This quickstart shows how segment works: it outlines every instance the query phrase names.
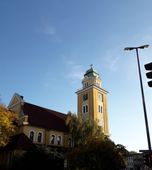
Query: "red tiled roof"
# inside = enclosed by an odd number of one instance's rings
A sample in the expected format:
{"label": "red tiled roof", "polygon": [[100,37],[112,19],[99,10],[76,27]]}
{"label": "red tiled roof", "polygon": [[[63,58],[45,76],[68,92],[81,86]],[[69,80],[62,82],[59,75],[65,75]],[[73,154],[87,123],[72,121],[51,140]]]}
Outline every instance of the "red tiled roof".
{"label": "red tiled roof", "polygon": [[23,110],[24,114],[27,115],[28,115],[28,120],[29,124],[35,126],[43,128],[50,130],[55,130],[65,132],[69,131],[65,123],[66,118],[66,114],[61,113],[56,111],[47,109],[42,107],[25,102],[24,101]]}

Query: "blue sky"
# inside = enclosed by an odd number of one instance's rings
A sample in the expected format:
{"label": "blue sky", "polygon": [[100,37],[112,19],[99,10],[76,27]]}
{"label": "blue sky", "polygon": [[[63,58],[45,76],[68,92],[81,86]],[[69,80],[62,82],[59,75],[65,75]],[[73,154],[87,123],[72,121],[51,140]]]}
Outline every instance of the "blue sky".
{"label": "blue sky", "polygon": [[137,46],[145,44],[149,44],[150,48],[139,51],[146,103],[149,122],[150,133],[152,136],[152,89],[147,86],[147,80],[145,75],[144,64],[152,61],[152,12],[151,8],[152,4],[152,0],[129,0],[125,1],[119,0],[114,1],[110,0],[37,0],[0,0],[0,95],[2,102],[8,105],[14,93],[16,92],[24,96],[25,101],[62,112],[67,113],[68,111],[77,112],[77,97],[75,93],[81,86],[81,81],[85,72],[92,64],[101,76],[103,88],[109,92],[108,98],[109,127],[112,141],[122,144],[129,150],[133,150],[137,151],[148,148],[140,89],[136,57],[135,51],[125,52],[123,49],[128,46]]}

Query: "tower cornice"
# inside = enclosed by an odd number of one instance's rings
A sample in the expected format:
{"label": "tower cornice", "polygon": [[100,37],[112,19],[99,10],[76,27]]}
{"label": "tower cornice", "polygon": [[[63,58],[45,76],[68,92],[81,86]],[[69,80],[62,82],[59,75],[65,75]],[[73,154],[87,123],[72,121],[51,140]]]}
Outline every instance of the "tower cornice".
{"label": "tower cornice", "polygon": [[96,85],[91,85],[85,88],[79,89],[77,89],[79,90],[74,93],[78,94],[84,91],[91,89],[93,89],[93,88],[98,90],[106,94],[109,93],[109,92],[100,87]]}

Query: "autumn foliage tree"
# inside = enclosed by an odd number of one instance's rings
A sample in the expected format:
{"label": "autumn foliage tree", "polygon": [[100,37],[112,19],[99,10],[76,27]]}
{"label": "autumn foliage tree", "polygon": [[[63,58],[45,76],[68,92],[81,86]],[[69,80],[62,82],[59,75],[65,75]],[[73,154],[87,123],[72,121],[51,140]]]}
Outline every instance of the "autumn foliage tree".
{"label": "autumn foliage tree", "polygon": [[12,112],[7,109],[7,107],[3,106],[5,105],[0,104],[0,147],[5,146],[9,141],[9,137],[14,134],[16,127],[14,124],[15,119],[16,121],[16,117],[15,113]]}

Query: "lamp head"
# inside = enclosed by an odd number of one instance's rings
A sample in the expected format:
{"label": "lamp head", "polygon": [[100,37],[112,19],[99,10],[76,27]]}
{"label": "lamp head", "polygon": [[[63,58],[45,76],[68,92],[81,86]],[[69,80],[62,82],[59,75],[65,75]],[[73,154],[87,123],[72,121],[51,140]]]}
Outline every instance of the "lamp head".
{"label": "lamp head", "polygon": [[136,47],[142,49],[147,48],[150,46],[147,44],[142,46]]}
{"label": "lamp head", "polygon": [[123,49],[126,51],[130,51],[136,49],[141,49],[148,48],[150,46],[147,44],[145,45],[144,45],[136,47],[127,47]]}

